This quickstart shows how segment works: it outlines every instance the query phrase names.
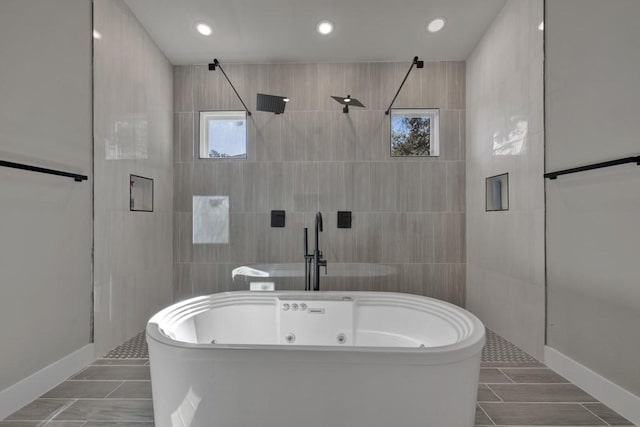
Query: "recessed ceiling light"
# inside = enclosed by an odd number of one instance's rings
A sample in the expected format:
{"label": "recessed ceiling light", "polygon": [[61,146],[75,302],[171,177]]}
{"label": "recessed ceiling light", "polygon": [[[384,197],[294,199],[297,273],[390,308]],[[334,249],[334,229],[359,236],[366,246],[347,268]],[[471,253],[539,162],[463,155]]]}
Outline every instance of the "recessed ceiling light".
{"label": "recessed ceiling light", "polygon": [[332,22],[325,20],[323,20],[318,23],[316,28],[319,33],[323,35],[327,35],[333,32],[334,28],[334,26]]}
{"label": "recessed ceiling light", "polygon": [[544,30],[544,21],[541,21],[541,22],[538,27],[539,30],[542,31]]}
{"label": "recessed ceiling light", "polygon": [[101,33],[100,33],[96,30],[94,28],[93,33],[93,38],[96,39],[101,39],[102,37]]}
{"label": "recessed ceiling light", "polygon": [[446,19],[444,17],[440,17],[434,19],[429,22],[427,26],[427,30],[432,33],[438,32],[439,31],[443,29],[446,23]]}
{"label": "recessed ceiling light", "polygon": [[207,24],[203,23],[198,23],[196,26],[197,31],[201,34],[205,36],[207,36],[211,35],[213,31],[211,27]]}

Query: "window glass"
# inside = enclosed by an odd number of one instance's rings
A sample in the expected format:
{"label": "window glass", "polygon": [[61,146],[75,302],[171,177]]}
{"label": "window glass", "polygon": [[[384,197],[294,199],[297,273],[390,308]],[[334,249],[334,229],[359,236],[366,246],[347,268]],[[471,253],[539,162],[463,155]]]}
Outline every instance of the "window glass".
{"label": "window glass", "polygon": [[439,109],[393,109],[391,112],[391,157],[439,156]]}
{"label": "window glass", "polygon": [[246,111],[205,111],[200,113],[200,158],[247,158],[247,128]]}

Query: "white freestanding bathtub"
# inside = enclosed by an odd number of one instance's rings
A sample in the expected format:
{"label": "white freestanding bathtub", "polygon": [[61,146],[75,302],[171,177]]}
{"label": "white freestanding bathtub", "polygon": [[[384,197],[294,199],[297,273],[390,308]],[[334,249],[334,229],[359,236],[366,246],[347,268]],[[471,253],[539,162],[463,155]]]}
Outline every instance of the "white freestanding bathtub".
{"label": "white freestanding bathtub", "polygon": [[473,427],[481,351],[484,344],[485,327],[474,315],[458,307],[435,299],[405,294],[374,292],[249,292],[243,291],[198,297],[172,305],[153,316],[147,326],[155,420],[156,426],[263,427]]}

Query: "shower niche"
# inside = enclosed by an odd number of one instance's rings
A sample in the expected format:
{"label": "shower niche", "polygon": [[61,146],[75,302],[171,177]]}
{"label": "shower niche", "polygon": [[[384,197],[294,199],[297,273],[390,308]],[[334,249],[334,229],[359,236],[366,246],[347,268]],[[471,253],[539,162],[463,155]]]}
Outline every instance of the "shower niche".
{"label": "shower niche", "polygon": [[505,211],[509,210],[509,176],[508,172],[503,174],[486,178],[486,211]]}
{"label": "shower niche", "polygon": [[154,181],[153,179],[131,174],[130,177],[130,211],[147,212],[153,212],[154,194]]}

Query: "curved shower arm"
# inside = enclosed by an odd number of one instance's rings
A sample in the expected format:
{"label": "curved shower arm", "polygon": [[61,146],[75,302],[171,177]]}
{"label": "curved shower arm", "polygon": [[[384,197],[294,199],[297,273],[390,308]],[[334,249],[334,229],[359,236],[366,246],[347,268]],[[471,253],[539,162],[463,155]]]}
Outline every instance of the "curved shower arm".
{"label": "curved shower arm", "polygon": [[245,110],[249,116],[253,115],[244,102],[231,81],[230,80],[219,62],[218,59],[214,59],[213,62],[208,65],[210,71],[214,71],[217,69],[215,68],[220,68],[220,72],[221,71],[233,90],[236,95],[242,104]]}
{"label": "curved shower arm", "polygon": [[406,81],[414,66],[421,70],[424,66],[424,61],[419,60],[418,56],[414,56],[412,63],[395,95],[388,108],[385,112],[385,115],[389,115],[391,109],[395,101]]}

